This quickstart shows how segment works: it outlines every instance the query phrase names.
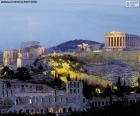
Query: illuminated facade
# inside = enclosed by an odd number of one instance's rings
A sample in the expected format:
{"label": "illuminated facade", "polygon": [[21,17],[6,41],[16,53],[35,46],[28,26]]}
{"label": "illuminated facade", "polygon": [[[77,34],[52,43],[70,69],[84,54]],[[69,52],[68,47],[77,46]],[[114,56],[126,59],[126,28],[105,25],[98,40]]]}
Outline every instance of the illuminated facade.
{"label": "illuminated facade", "polygon": [[89,50],[90,47],[91,46],[85,43],[83,43],[76,46],[78,47],[78,48],[83,51],[89,51],[90,49]]}
{"label": "illuminated facade", "polygon": [[17,51],[15,50],[5,50],[3,53],[3,65],[6,66],[12,66],[16,64],[17,60]]}
{"label": "illuminated facade", "polygon": [[39,42],[35,41],[30,41],[28,42],[23,42],[21,46],[22,61],[22,64],[20,65],[25,66],[29,64],[32,64],[35,60],[37,58],[45,53],[45,48],[42,48]]}
{"label": "illuminated facade", "polygon": [[17,55],[17,67],[21,67],[22,65],[22,56],[21,49],[19,49]]}
{"label": "illuminated facade", "polygon": [[13,80],[10,82],[11,86],[12,87],[7,87],[6,83],[5,82],[1,80],[0,83],[0,95],[1,93],[0,100],[0,113],[6,113],[11,112],[18,113],[23,112],[28,114],[32,114],[37,113],[37,114],[54,113],[60,114],[63,113],[68,113],[76,111],[83,111],[90,106],[87,104],[93,104],[94,107],[102,108],[110,105],[119,101],[119,102],[125,100],[125,103],[129,105],[140,102],[140,93],[124,94],[124,98],[115,96],[113,95],[111,100],[110,97],[94,97],[88,101],[87,100],[83,95],[83,85],[81,81],[69,81],[66,86],[66,90],[56,90],[45,85],[41,84],[36,84],[28,83],[20,81]]}
{"label": "illuminated facade", "polygon": [[[65,113],[75,111],[82,111],[86,109],[86,100],[83,95],[83,85],[81,81],[69,81],[67,85],[66,86],[66,91],[64,90],[55,90],[45,85],[39,84],[35,84],[19,82],[18,83],[16,82],[11,83],[11,88],[7,88],[5,85],[4,91],[5,91],[3,96],[2,92],[3,94],[3,90],[0,90],[1,93],[3,98],[8,98],[12,100],[14,104],[6,111],[11,112],[15,112],[19,113],[22,109],[22,112],[31,113],[37,113],[42,114],[50,112],[53,113]],[[4,85],[2,84],[1,84],[2,86]]]}
{"label": "illuminated facade", "polygon": [[123,32],[119,32],[113,31],[114,32],[109,32],[105,33],[105,49],[108,51],[116,51],[129,50],[136,49],[140,49],[140,36],[129,34]]}
{"label": "illuminated facade", "polygon": [[43,48],[41,47],[39,42],[33,41],[28,41],[30,42],[26,42],[22,43],[21,49],[17,50],[19,51],[15,50],[5,50],[3,53],[3,65],[6,66],[12,66],[10,67],[14,68],[20,67],[32,64],[35,60],[37,58],[45,53],[45,48]]}

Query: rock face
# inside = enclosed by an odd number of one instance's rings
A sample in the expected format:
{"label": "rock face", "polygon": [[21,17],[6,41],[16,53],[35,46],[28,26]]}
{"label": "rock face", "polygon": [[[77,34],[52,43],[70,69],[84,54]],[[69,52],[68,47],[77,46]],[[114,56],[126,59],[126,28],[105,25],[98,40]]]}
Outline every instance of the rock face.
{"label": "rock face", "polygon": [[89,45],[93,47],[94,47],[95,44],[97,48],[97,44],[99,48],[101,48],[105,45],[104,44],[96,42],[97,41],[85,40],[70,40],[72,41],[68,41],[60,44],[54,47],[47,49],[51,51],[60,52],[60,51],[63,52],[71,52],[79,50],[78,49],[77,45],[84,43]]}
{"label": "rock face", "polygon": [[139,76],[140,78],[140,73],[136,70],[131,67],[126,65],[114,64],[105,64],[103,65],[99,65],[89,66],[85,65],[84,68],[87,72],[87,73],[100,76],[101,77],[104,79],[105,79],[111,82],[116,83],[118,81],[118,77],[121,77],[122,84],[123,83],[125,79],[127,85],[132,85],[137,83],[137,80]]}

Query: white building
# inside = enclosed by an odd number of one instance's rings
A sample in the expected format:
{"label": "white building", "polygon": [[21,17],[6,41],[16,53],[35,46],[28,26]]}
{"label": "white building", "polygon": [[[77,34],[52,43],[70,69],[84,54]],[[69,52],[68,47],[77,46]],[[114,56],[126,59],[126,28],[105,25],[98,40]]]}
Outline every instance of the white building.
{"label": "white building", "polygon": [[5,50],[3,53],[3,65],[6,66],[10,66],[15,68],[16,67],[17,57],[17,50]]}
{"label": "white building", "polygon": [[140,103],[140,93],[135,93],[128,95],[124,95],[124,98],[115,96],[112,96],[112,98],[108,97],[93,97],[93,99],[89,102],[92,103],[94,107],[102,108],[106,106],[110,106],[108,105],[113,104],[119,101],[125,101],[125,103],[127,103],[129,105],[137,103]]}
{"label": "white building", "polygon": [[[21,52],[19,52],[19,56],[22,58],[18,58],[18,60],[17,65],[18,63],[17,67],[24,66],[32,64],[35,60],[37,58],[45,53],[45,48],[42,48],[40,44],[40,42],[34,41],[30,41],[26,42],[23,42],[21,45]],[[21,61],[21,65],[20,63]]]}
{"label": "white building", "polygon": [[36,41],[27,41],[29,42],[24,42],[21,44],[21,48],[18,50],[6,50],[2,53],[0,53],[0,65],[1,63],[1,59],[3,59],[3,65],[5,66],[9,66],[13,68],[13,69],[17,69],[15,68],[20,67],[32,64],[37,58],[45,53],[45,48],[41,47],[40,43]]}
{"label": "white building", "polygon": [[14,104],[4,112],[15,112],[20,113],[18,112],[35,113],[39,113],[41,114],[49,112],[54,113],[65,113],[73,111],[81,111],[85,110],[86,106],[86,100],[83,95],[83,86],[81,81],[69,81],[66,86],[66,90],[62,91],[63,90],[55,90],[45,85],[37,84],[26,83],[14,82],[11,83],[11,87],[8,89],[5,84],[3,86],[2,82],[0,85],[5,87],[5,89],[1,89],[0,91],[2,94],[4,90],[5,92],[5,93],[2,97],[3,100],[5,97],[10,99]]}

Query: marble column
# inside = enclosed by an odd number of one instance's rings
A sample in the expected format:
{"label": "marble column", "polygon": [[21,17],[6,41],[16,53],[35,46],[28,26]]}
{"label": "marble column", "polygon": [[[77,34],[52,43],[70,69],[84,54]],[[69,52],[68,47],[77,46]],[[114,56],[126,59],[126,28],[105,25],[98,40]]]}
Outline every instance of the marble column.
{"label": "marble column", "polygon": [[113,47],[115,47],[115,37],[113,37]]}
{"label": "marble column", "polygon": [[113,41],[114,43],[114,38],[111,38],[111,47],[113,47],[114,46]]}
{"label": "marble column", "polygon": [[116,37],[114,37],[114,47],[116,47]]}
{"label": "marble column", "polygon": [[120,38],[119,36],[118,46],[120,47]]}
{"label": "marble column", "polygon": [[108,37],[108,47],[110,47],[110,37]]}
{"label": "marble column", "polygon": [[124,46],[126,49],[127,45],[127,41],[125,37],[123,35],[124,41]]}
{"label": "marble column", "polygon": [[111,38],[107,37],[107,47],[109,47],[110,43],[109,44],[110,39]]}
{"label": "marble column", "polygon": [[118,43],[117,45],[118,39],[117,41],[118,38],[116,36],[116,47],[118,47]]}
{"label": "marble column", "polygon": [[122,37],[123,42],[122,45],[124,48],[124,37]]}
{"label": "marble column", "polygon": [[112,45],[112,38],[110,38],[110,48]]}
{"label": "marble column", "polygon": [[107,41],[108,43],[107,39],[108,40],[106,36],[105,38],[105,47],[107,47]]}

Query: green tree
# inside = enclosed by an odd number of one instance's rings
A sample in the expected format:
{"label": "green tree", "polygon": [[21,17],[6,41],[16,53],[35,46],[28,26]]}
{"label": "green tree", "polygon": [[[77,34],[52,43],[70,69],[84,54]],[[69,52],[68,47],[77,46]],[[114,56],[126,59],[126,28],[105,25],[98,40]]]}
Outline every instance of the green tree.
{"label": "green tree", "polygon": [[14,71],[7,66],[5,66],[1,71],[1,75],[5,77],[3,78],[9,78],[10,79],[15,78],[15,76]]}
{"label": "green tree", "polygon": [[112,89],[109,84],[108,84],[104,91],[104,95],[107,97],[111,97],[112,95]]}
{"label": "green tree", "polygon": [[88,99],[92,98],[93,97],[93,93],[94,89],[93,91],[94,88],[86,82],[88,81],[86,80],[84,81],[83,82],[83,95]]}
{"label": "green tree", "polygon": [[140,93],[140,78],[138,78],[137,82],[138,80],[138,86],[136,92],[139,93]]}
{"label": "green tree", "polygon": [[41,65],[40,64],[38,68],[40,72],[43,72],[43,66]]}
{"label": "green tree", "polygon": [[24,80],[23,81],[31,79],[31,77],[27,69],[28,68],[22,67],[21,67],[17,69],[16,77],[20,80]]}
{"label": "green tree", "polygon": [[70,74],[68,74],[67,77],[67,81],[71,81]]}
{"label": "green tree", "polygon": [[123,88],[121,84],[121,79],[122,78],[118,77],[118,81],[116,85],[117,87],[117,96],[122,97],[123,97]]}

